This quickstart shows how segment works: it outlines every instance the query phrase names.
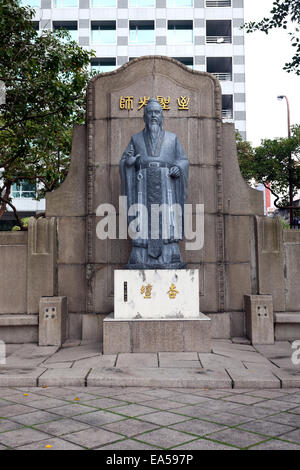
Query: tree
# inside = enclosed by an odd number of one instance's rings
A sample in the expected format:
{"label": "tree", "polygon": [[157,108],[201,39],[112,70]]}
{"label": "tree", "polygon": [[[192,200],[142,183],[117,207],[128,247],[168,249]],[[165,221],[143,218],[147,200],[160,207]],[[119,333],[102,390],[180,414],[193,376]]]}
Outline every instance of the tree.
{"label": "tree", "polygon": [[[300,187],[300,124],[291,128],[291,138],[263,139],[261,145],[253,149],[249,142],[243,142],[242,138],[238,134],[236,139],[237,143],[238,156],[241,172],[244,178],[249,182],[253,179],[258,183],[261,183],[270,190],[275,197],[274,205],[278,208],[287,208],[289,209],[293,207],[293,199]],[[289,198],[289,189],[292,188],[292,199]]]}
{"label": "tree", "polygon": [[0,42],[4,47],[0,47],[0,79],[4,82],[6,90],[5,103],[0,105],[0,219],[9,205],[13,209],[20,228],[25,229],[12,202],[11,191],[13,184],[25,180],[37,183],[38,198],[43,197],[46,191],[51,191],[57,187],[66,176],[69,165],[73,125],[85,122],[85,90],[91,76],[89,69],[90,59],[93,53],[84,50],[71,40],[66,31],[51,32],[46,30],[40,34],[36,31],[32,19],[35,11],[27,7],[20,7],[17,0],[0,0]]}
{"label": "tree", "polygon": [[[270,11],[271,17],[265,18],[258,22],[249,22],[244,25],[248,34],[249,33],[258,30],[265,32],[267,35],[270,30],[278,28],[288,29],[289,19],[293,23],[300,25],[300,0],[275,0],[273,3],[273,9]],[[300,76],[300,44],[299,29],[297,26],[295,30],[287,32],[290,36],[292,45],[295,49],[294,54],[290,62],[286,63],[283,69],[289,72],[293,72]]]}

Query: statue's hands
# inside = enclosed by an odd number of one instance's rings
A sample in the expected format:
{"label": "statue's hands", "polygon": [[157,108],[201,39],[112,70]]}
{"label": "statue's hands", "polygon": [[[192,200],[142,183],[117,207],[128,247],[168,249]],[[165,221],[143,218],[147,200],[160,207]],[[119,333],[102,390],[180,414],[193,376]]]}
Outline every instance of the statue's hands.
{"label": "statue's hands", "polygon": [[180,176],[180,169],[176,166],[174,166],[170,168],[169,173],[170,176],[176,178]]}
{"label": "statue's hands", "polygon": [[134,155],[134,149],[131,149],[127,152],[126,161],[127,166],[133,166],[137,161],[137,164],[140,157],[140,154]]}

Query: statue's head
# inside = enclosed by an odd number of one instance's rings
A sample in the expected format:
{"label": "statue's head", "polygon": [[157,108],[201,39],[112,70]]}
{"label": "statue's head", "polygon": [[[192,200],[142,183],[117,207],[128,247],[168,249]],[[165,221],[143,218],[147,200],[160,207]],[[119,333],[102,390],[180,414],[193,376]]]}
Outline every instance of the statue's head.
{"label": "statue's head", "polygon": [[163,117],[162,107],[161,106],[157,100],[153,98],[151,98],[144,109],[144,121],[147,128],[150,129],[154,126],[162,127]]}

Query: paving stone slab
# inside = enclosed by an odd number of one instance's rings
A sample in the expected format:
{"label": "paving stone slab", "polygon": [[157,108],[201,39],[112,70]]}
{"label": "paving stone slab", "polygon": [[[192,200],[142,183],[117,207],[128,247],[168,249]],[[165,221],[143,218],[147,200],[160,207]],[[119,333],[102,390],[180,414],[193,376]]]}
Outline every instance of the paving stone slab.
{"label": "paving stone slab", "polygon": [[8,431],[21,428],[22,427],[24,427],[18,423],[14,422],[11,420],[0,418],[0,433],[7,431]]}
{"label": "paving stone slab", "polygon": [[[263,435],[275,437],[276,436],[283,435],[288,432],[293,430],[292,426],[277,423],[273,423],[269,421],[261,420],[257,420],[241,425],[236,429],[241,429],[258,433]],[[284,438],[283,436],[280,437]]]}
{"label": "paving stone slab", "polygon": [[208,420],[213,420],[212,417],[216,412],[216,410],[210,409],[202,405],[200,406],[187,406],[176,409],[172,409],[172,412],[181,415],[192,418],[196,418]]}
{"label": "paving stone slab", "polygon": [[7,358],[6,363],[7,366],[17,367],[21,368],[26,367],[36,367],[40,365],[47,359],[53,355],[60,348],[57,346],[39,346],[36,344],[23,344],[22,347],[16,350]]}
{"label": "paving stone slab", "polygon": [[184,368],[192,368],[197,367],[197,368],[201,367],[198,356],[197,352],[175,353],[161,352],[158,353],[159,357],[159,366],[162,368],[166,367],[169,368],[175,367],[179,368],[183,367]]}
{"label": "paving stone slab", "polygon": [[1,418],[7,418],[19,415],[21,414],[30,413],[33,411],[33,407],[27,406],[20,404],[9,404],[8,406],[4,407],[1,408]]}
{"label": "paving stone slab", "polygon": [[74,362],[69,361],[71,362],[65,362],[51,363],[47,364],[47,369],[64,369],[72,367],[74,363]]}
{"label": "paving stone slab", "polygon": [[293,368],[288,369],[284,368],[278,369],[277,370],[273,372],[280,380],[283,388],[300,387],[300,367],[299,365],[299,369],[291,369]]}
{"label": "paving stone slab", "polygon": [[38,441],[44,440],[50,437],[48,434],[29,428],[21,428],[23,429],[14,430],[2,433],[0,433],[0,443],[13,448],[32,443]]}
{"label": "paving stone slab", "polygon": [[255,345],[255,349],[261,354],[266,357],[271,359],[275,358],[286,357],[291,357],[293,351],[291,347],[291,343],[287,341],[277,341],[273,344],[269,345]]}
{"label": "paving stone slab", "polygon": [[85,386],[85,380],[89,372],[89,368],[72,368],[70,369],[49,369],[42,375],[38,379],[38,386],[69,386],[76,385]]}
{"label": "paving stone slab", "polygon": [[121,400],[110,398],[104,398],[106,397],[99,398],[93,397],[93,399],[87,400],[84,401],[84,404],[88,405],[97,409],[108,409],[128,404],[127,402]]}
{"label": "paving stone slab", "polygon": [[274,415],[267,417],[267,421],[269,421],[277,423],[284,424],[296,427],[300,427],[300,420],[298,415],[286,412],[285,412]]}
{"label": "paving stone slab", "polygon": [[44,423],[48,421],[58,420],[58,416],[52,413],[50,413],[46,411],[34,411],[31,413],[27,413],[22,415],[18,415],[11,418],[13,420],[17,423],[19,423],[27,426],[31,426],[35,424]]}
{"label": "paving stone slab", "polygon": [[251,406],[247,405],[249,406],[243,406],[239,408],[232,410],[232,413],[244,416],[247,416],[251,418],[255,418],[255,419],[268,417],[269,420],[269,417],[275,414],[273,409],[269,408],[270,409],[259,406]]}
{"label": "paving stone slab", "polygon": [[53,363],[62,362],[76,361],[81,359],[90,358],[94,356],[99,356],[101,353],[101,346],[99,342],[97,343],[91,343],[81,346],[62,348],[57,352],[44,362],[44,364],[49,364]]}
{"label": "paving stone slab", "polygon": [[202,421],[198,419],[193,419],[184,422],[168,426],[171,427],[171,428],[191,434],[199,436],[204,436],[206,435],[225,428],[225,426],[224,425],[220,425],[215,423],[206,421]]}
{"label": "paving stone slab", "polygon": [[286,442],[279,440],[273,439],[266,442],[262,443],[261,444],[252,446],[249,450],[256,450],[254,451],[261,450],[298,450],[299,452],[300,448],[299,445],[294,444]]}
{"label": "paving stone slab", "polygon": [[225,371],[213,371],[201,369],[181,369],[171,368],[157,369],[153,368],[145,369],[123,369],[113,368],[111,369],[93,369],[87,379],[87,386],[104,385],[114,385],[135,386],[171,387],[220,388],[231,388],[232,384],[231,380]]}
{"label": "paving stone slab", "polygon": [[179,431],[167,428],[162,428],[142,434],[135,437],[135,439],[149,444],[154,445],[163,449],[168,449],[173,447],[177,445],[186,443],[195,439],[192,435],[185,434]]}
{"label": "paving stone slab", "polygon": [[104,451],[113,450],[154,450],[159,448],[152,446],[151,445],[139,442],[132,439],[124,439],[126,440],[119,441],[113,444],[102,446],[92,450],[106,450]]}
{"label": "paving stone slab", "polygon": [[274,375],[265,371],[254,370],[250,369],[239,370],[235,369],[226,369],[233,382],[233,387],[237,389],[251,387],[263,389],[266,388],[280,388],[280,380]]}
{"label": "paving stone slab", "polygon": [[66,440],[82,446],[86,448],[91,449],[97,447],[106,443],[111,443],[120,440],[120,435],[107,431],[103,429],[93,428],[90,428],[83,430],[64,435],[64,440]]}
{"label": "paving stone slab", "polygon": [[126,404],[131,403],[142,403],[142,404],[146,401],[147,401],[152,398],[151,397],[147,392],[134,392],[130,391],[126,393],[124,390],[123,393],[115,395],[114,398],[115,399],[125,402]]}
{"label": "paving stone slab", "polygon": [[269,360],[272,361],[273,364],[277,366],[277,368],[284,369],[292,369],[298,372],[299,375],[300,371],[300,365],[294,364],[293,363],[291,359],[291,354],[289,357],[283,358],[284,357],[277,358],[273,358]]}
{"label": "paving stone slab", "polygon": [[166,410],[178,408],[182,407],[182,403],[162,398],[163,399],[156,399],[148,401],[145,401],[143,404],[146,406],[148,406],[155,409]]}
{"label": "paving stone slab", "polygon": [[139,419],[148,422],[163,426],[166,426],[180,422],[185,421],[189,419],[187,416],[185,416],[178,414],[172,413],[168,411],[158,411],[160,412],[156,412],[148,413],[142,416],[139,416]]}
{"label": "paving stone slab", "polygon": [[226,443],[235,446],[239,448],[244,449],[251,445],[252,445],[263,441],[267,439],[263,436],[245,431],[243,431],[240,429],[235,429],[231,428],[229,429],[223,430],[210,434],[209,438],[217,441]]}
{"label": "paving stone slab", "polygon": [[216,347],[213,349],[213,353],[219,356],[222,356],[234,359],[238,358],[240,361],[253,363],[264,364],[268,365],[270,362],[268,359],[256,352],[238,350],[230,349],[223,349],[220,347]]}
{"label": "paving stone slab", "polygon": [[256,404],[253,406],[260,406],[265,408],[269,408],[273,410],[275,411],[273,412],[285,411],[289,411],[294,413],[297,406],[297,404],[286,401],[281,401],[277,399],[270,399],[272,400],[267,400],[261,403]]}
{"label": "paving stone slab", "polygon": [[124,419],[120,421],[107,424],[103,424],[101,427],[109,431],[120,434],[127,437],[132,437],[137,435],[151,430],[158,429],[158,427],[156,424],[143,421],[136,419]]}
{"label": "paving stone slab", "polygon": [[235,426],[243,423],[252,421],[254,418],[249,417],[230,413],[224,412],[220,412],[222,413],[217,413],[213,414],[210,418],[211,421],[217,423],[230,426]]}
{"label": "paving stone slab", "polygon": [[137,368],[146,367],[144,368],[158,367],[158,355],[155,353],[120,353],[117,357],[116,367],[121,368],[125,367],[132,368],[139,367]]}
{"label": "paving stone slab", "polygon": [[57,451],[60,450],[82,450],[85,448],[84,447],[77,445],[74,444],[65,440],[57,438],[50,438],[41,441],[21,446],[16,448],[16,450],[24,450],[22,451],[29,450]]}
{"label": "paving stone slab", "polygon": [[19,367],[0,366],[0,387],[28,386],[36,386],[39,377],[45,372],[44,368],[29,367],[17,368]]}
{"label": "paving stone slab", "polygon": [[75,404],[71,404],[54,408],[51,409],[51,412],[56,414],[61,417],[61,416],[66,417],[70,417],[83,414],[86,413],[90,413],[91,411],[95,411],[95,408],[93,408],[89,406],[82,405],[78,403],[73,403]]}
{"label": "paving stone slab", "polygon": [[245,367],[241,361],[239,359],[230,357],[226,357],[221,355],[209,353],[199,353],[200,362],[204,368],[219,369],[231,368],[244,369]]}
{"label": "paving stone slab", "polygon": [[108,411],[100,410],[99,411],[95,411],[87,413],[74,416],[74,419],[87,424],[91,426],[98,427],[102,426],[104,424],[110,423],[123,420],[125,419],[125,417],[119,414],[113,413]]}
{"label": "paving stone slab", "polygon": [[174,447],[173,448],[174,451],[181,450],[233,450],[237,450],[237,449],[227,445],[214,442],[203,438],[201,439],[195,440],[187,444],[181,445]]}
{"label": "paving stone slab", "polygon": [[235,395],[228,397],[223,397],[222,400],[226,402],[226,401],[238,404],[242,404],[249,405],[257,403],[260,403],[265,401],[265,399],[260,397],[254,397],[249,395],[241,394],[235,394]]}
{"label": "paving stone slab", "polygon": [[110,367],[114,367],[116,362],[117,356],[118,355],[97,355],[92,357],[81,359],[79,359],[75,361],[73,367],[78,368],[76,367],[86,368],[84,367],[93,368]]}
{"label": "paving stone slab", "polygon": [[291,441],[295,443],[300,444],[300,429],[296,429],[281,435],[280,438],[284,440]]}
{"label": "paving stone slab", "polygon": [[56,416],[56,421],[53,421],[34,425],[35,429],[45,432],[53,436],[62,436],[62,435],[81,430],[86,429],[90,427],[88,424],[80,422],[76,420],[65,418],[61,419]]}
{"label": "paving stone slab", "polygon": [[139,404],[126,404],[122,406],[115,407],[111,410],[112,412],[121,414],[127,416],[133,417],[142,415],[153,412],[153,409]]}

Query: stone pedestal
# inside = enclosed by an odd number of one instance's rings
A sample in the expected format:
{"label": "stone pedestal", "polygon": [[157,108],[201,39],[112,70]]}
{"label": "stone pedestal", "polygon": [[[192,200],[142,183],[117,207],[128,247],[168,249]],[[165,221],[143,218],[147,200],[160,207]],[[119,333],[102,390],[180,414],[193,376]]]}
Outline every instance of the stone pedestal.
{"label": "stone pedestal", "polygon": [[109,315],[103,322],[103,354],[109,354],[127,352],[141,352],[145,353],[164,352],[190,352],[194,351],[203,352],[211,352],[210,338],[211,322],[209,318],[200,312],[198,319],[129,319],[131,320],[113,318],[113,314]]}
{"label": "stone pedestal", "polygon": [[114,305],[115,311],[103,321],[103,354],[111,354],[121,352],[185,352],[189,351],[210,352],[211,320],[199,311],[199,287],[198,270],[115,270],[115,296]]}
{"label": "stone pedestal", "polygon": [[244,295],[245,303],[246,325],[246,331],[247,337],[251,340],[252,344],[274,344],[274,331],[273,308],[273,301],[271,295]]}
{"label": "stone pedestal", "polygon": [[187,318],[199,318],[199,279],[198,270],[114,270],[114,318],[119,319],[139,319]]}
{"label": "stone pedestal", "polygon": [[39,346],[50,346],[61,345],[65,341],[66,337],[67,302],[67,297],[43,297],[40,299],[39,310]]}

